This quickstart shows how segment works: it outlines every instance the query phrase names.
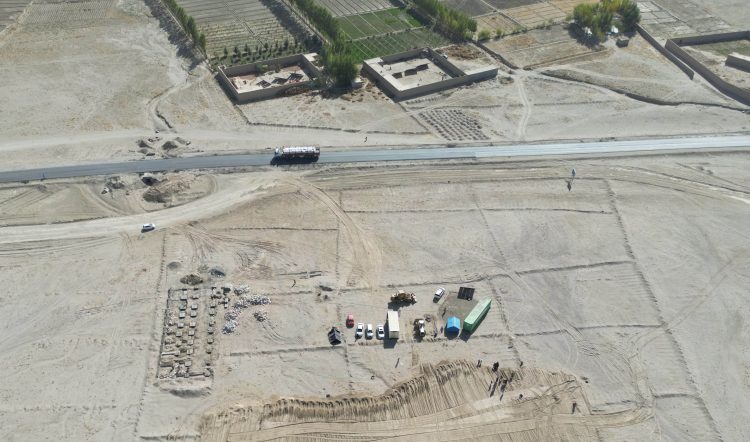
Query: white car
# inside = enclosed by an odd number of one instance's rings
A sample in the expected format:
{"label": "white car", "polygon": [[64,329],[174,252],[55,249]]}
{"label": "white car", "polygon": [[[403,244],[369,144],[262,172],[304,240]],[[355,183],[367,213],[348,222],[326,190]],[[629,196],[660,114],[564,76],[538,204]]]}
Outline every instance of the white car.
{"label": "white car", "polygon": [[143,224],[142,227],[141,231],[144,232],[152,231],[156,229],[156,228],[155,224],[151,223],[145,223],[147,224]]}
{"label": "white car", "polygon": [[378,325],[376,329],[377,337],[377,338],[381,340],[384,339],[385,335],[384,326],[382,325]]}
{"label": "white car", "polygon": [[355,335],[355,339],[361,338],[363,334],[364,328],[364,324],[362,323],[358,323],[356,328]]}
{"label": "white car", "polygon": [[373,328],[372,324],[367,324],[366,333],[365,335],[367,339],[372,339],[373,337]]}
{"label": "white car", "polygon": [[445,293],[445,289],[441,287],[439,287],[436,291],[433,298],[434,302],[438,302],[444,295]]}

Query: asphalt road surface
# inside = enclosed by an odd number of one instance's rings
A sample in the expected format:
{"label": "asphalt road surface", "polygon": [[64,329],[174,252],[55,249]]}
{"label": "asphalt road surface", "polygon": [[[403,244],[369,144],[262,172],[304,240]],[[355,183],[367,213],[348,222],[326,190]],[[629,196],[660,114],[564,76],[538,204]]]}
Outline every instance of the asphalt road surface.
{"label": "asphalt road surface", "polygon": [[[682,150],[741,149],[750,148],[750,136],[719,136],[641,140],[511,145],[470,147],[456,147],[334,151],[324,149],[318,162],[326,164],[341,163],[453,159],[473,159],[499,157],[546,156],[589,154],[630,153],[657,151]],[[0,171],[0,183],[28,181],[47,179],[86,176],[200,169],[223,168],[270,165],[272,154],[242,154],[240,155],[222,155],[90,164],[33,169],[10,171]]]}

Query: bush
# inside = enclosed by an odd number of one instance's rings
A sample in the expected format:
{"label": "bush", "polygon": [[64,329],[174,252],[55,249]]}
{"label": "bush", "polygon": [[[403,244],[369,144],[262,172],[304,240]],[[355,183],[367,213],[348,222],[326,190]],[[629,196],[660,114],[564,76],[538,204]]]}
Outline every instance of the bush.
{"label": "bush", "polygon": [[480,41],[484,41],[490,39],[491,35],[490,31],[486,29],[482,29],[478,34],[478,40]]}
{"label": "bush", "polygon": [[498,38],[502,38],[505,34],[505,33],[502,28],[497,28],[495,31],[495,37]]}

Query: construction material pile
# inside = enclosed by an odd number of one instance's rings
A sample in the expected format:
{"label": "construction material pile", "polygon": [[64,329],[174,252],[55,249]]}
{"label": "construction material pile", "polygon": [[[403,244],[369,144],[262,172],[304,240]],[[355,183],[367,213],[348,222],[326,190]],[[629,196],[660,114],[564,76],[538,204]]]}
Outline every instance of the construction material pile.
{"label": "construction material pile", "polygon": [[256,320],[260,322],[266,321],[268,317],[268,312],[265,310],[258,310],[253,313],[253,314]]}
{"label": "construction material pile", "polygon": [[236,320],[232,319],[230,319],[224,324],[223,331],[224,334],[228,334],[234,332],[238,324]]}
{"label": "construction material pile", "polygon": [[235,294],[240,296],[245,294],[249,291],[249,287],[246,285],[240,285],[242,286],[235,287],[234,290]]}
{"label": "construction material pile", "polygon": [[[234,332],[238,324],[237,321],[243,309],[244,309],[250,306],[265,305],[272,303],[269,297],[261,295],[254,295],[250,296],[244,295],[248,291],[247,286],[239,286],[234,289],[235,293],[242,295],[234,304],[232,308],[225,313],[224,317],[227,322],[224,324],[223,333],[228,334]],[[266,320],[268,316],[267,310],[258,310],[253,313],[256,320],[262,322]]]}

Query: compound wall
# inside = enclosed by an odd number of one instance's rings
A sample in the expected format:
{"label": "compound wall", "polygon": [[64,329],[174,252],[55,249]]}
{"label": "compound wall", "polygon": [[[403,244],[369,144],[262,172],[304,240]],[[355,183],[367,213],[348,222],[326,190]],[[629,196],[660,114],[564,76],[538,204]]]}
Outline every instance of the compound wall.
{"label": "compound wall", "polygon": [[[373,78],[385,92],[395,100],[408,99],[457,87],[479,81],[496,77],[498,70],[497,66],[466,73],[451,63],[440,54],[429,48],[419,48],[392,55],[364,61],[363,70]],[[452,76],[451,78],[411,88],[402,89],[379,73],[371,64],[390,64],[420,56],[424,51],[428,52],[432,62]]]}
{"label": "compound wall", "polygon": [[732,32],[699,36],[683,37],[667,40],[665,48],[702,76],[710,83],[720,91],[738,101],[750,105],[750,90],[738,87],[733,84],[726,81],[712,71],[706,66],[692,56],[681,47],[683,45],[697,45],[744,39],[750,38],[750,31],[741,31],[739,32]]}
{"label": "compound wall", "polygon": [[[318,54],[298,54],[269,60],[261,62],[241,65],[225,68],[220,66],[216,78],[235,102],[243,102],[256,101],[275,97],[290,89],[297,87],[310,87],[315,78],[319,77],[321,73],[319,68],[313,64],[312,60]],[[230,80],[229,77],[247,74],[251,74],[260,71],[262,66],[275,67],[277,66],[281,68],[292,65],[299,65],[306,71],[311,80],[305,82],[291,83],[273,87],[239,93]]]}

